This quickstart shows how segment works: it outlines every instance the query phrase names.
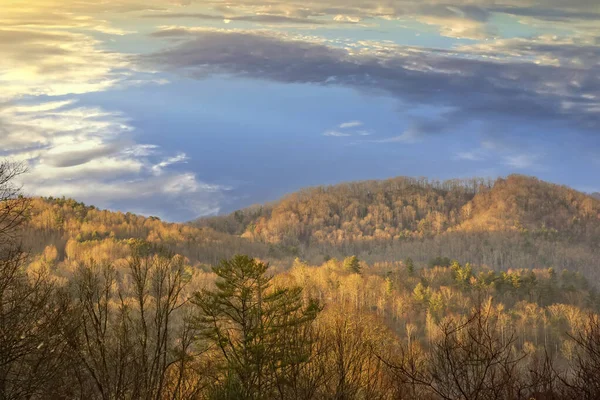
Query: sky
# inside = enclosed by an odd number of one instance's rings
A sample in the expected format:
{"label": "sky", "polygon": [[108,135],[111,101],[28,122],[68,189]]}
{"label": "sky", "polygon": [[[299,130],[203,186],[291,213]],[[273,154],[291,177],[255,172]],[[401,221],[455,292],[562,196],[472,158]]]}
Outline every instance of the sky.
{"label": "sky", "polygon": [[99,207],[156,216],[171,221],[187,221],[201,216],[227,213],[253,204],[267,202],[304,187],[397,176],[421,176],[437,179],[504,176],[514,173],[530,175],[588,192],[600,191],[600,4],[594,0],[270,0],[0,0],[0,157],[27,164],[28,173],[20,178],[24,193],[34,196],[71,197]]}

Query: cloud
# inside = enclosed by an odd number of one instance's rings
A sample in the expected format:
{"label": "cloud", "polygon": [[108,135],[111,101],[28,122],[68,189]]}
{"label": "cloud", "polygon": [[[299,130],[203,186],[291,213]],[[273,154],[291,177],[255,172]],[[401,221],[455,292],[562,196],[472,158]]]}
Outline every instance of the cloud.
{"label": "cloud", "polygon": [[213,74],[230,74],[242,77],[271,80],[281,82],[347,86],[368,92],[392,95],[404,103],[416,107],[422,105],[451,109],[436,121],[420,120],[395,140],[412,141],[425,134],[437,132],[472,121],[501,119],[504,124],[540,120],[550,123],[575,124],[584,129],[594,130],[600,126],[600,97],[600,76],[597,65],[588,67],[568,65],[541,65],[533,60],[481,58],[481,47],[467,47],[455,51],[433,50],[388,44],[363,42],[361,47],[344,48],[332,45],[323,39],[310,40],[266,31],[255,31],[170,28],[156,32],[155,37],[178,37],[178,43],[141,60],[161,69],[200,79]]}
{"label": "cloud", "polygon": [[339,127],[341,129],[345,129],[359,127],[363,125],[364,124],[360,121],[351,121],[340,124]]}
{"label": "cloud", "polygon": [[579,0],[567,2],[559,0],[504,0],[500,2],[485,0],[429,0],[425,1],[413,0],[274,0],[267,2],[260,0],[238,0],[234,2],[227,0],[203,0],[204,5],[218,9],[226,8],[228,12],[261,13],[304,19],[331,17],[335,20],[358,22],[369,19],[412,20],[437,27],[440,34],[445,36],[474,39],[493,38],[497,36],[498,16],[507,16],[517,18],[528,25],[545,24],[551,28],[551,24],[562,24],[567,28],[574,28],[583,23],[586,28],[598,31],[598,27],[594,28],[600,18],[600,7],[596,0]]}
{"label": "cloud", "polygon": [[[560,37],[552,35],[544,35],[533,38],[517,38],[505,39],[459,47],[458,50],[497,60],[501,62],[516,62],[526,60],[537,65],[542,65],[571,68],[575,71],[593,69],[600,67],[600,47],[595,42],[595,38]],[[577,85],[576,80],[571,83]]]}
{"label": "cloud", "polygon": [[486,157],[481,151],[476,149],[477,150],[468,151],[464,152],[460,152],[456,155],[456,159],[462,160],[475,161],[483,161],[487,158]]}
{"label": "cloud", "polygon": [[46,163],[51,166],[60,168],[76,166],[88,163],[98,158],[102,158],[117,153],[120,146],[118,143],[110,143],[106,144],[100,143],[87,143],[83,146],[74,146],[77,147],[83,147],[79,149],[65,150],[59,146],[52,149],[44,154],[43,158]]}
{"label": "cloud", "polygon": [[166,20],[171,19],[196,19],[208,21],[222,21],[226,23],[237,22],[247,22],[270,25],[286,24],[291,25],[319,25],[352,24],[360,22],[360,19],[348,17],[337,16],[330,20],[308,18],[304,18],[273,14],[266,14],[242,15],[238,16],[228,15],[220,15],[200,13],[156,13],[152,14],[144,14],[143,18]]}
{"label": "cloud", "polygon": [[488,165],[497,164],[508,166],[512,169],[525,170],[541,170],[545,152],[543,144],[530,142],[519,136],[523,136],[518,130],[513,132],[488,132],[484,134],[479,147],[457,153],[454,158],[460,160],[474,162],[484,162]]}
{"label": "cloud", "polygon": [[71,94],[80,94],[105,90],[116,85],[127,77],[125,69],[130,65],[125,56],[100,50],[98,41],[84,34],[60,31],[33,30],[17,28],[6,29],[0,26],[0,83],[2,87],[0,94],[0,102],[28,95],[44,95],[57,96]]}
{"label": "cloud", "polygon": [[[35,194],[43,196],[56,196],[63,193],[90,204],[98,204],[103,207],[123,209],[143,215],[154,215],[168,220],[185,221],[196,216],[213,215],[219,213],[224,197],[224,193],[228,188],[216,185],[210,185],[199,183],[194,173],[178,174],[168,173],[155,178],[143,177],[135,179],[125,179],[110,181],[95,181],[91,180],[73,181],[58,181],[48,182],[36,190]],[[25,182],[26,188],[37,181],[28,178]]]}
{"label": "cloud", "polygon": [[100,207],[133,209],[145,215],[157,215],[166,219],[185,220],[201,215],[218,212],[228,187],[201,182],[193,173],[186,171],[175,171],[171,167],[186,160],[187,156],[182,153],[171,156],[163,154],[160,148],[154,145],[135,142],[131,133],[133,129],[121,114],[92,107],[80,106],[74,101],[62,101],[10,106],[0,109],[0,126],[5,126],[9,135],[0,137],[4,150],[3,155],[28,164],[29,172],[21,181],[26,194],[45,196],[68,196]]}
{"label": "cloud", "polygon": [[381,143],[415,143],[420,139],[421,135],[416,129],[409,128],[400,135],[376,141],[376,142]]}
{"label": "cloud", "polygon": [[479,39],[483,39],[495,36],[494,35],[493,31],[482,22],[462,17],[447,17],[429,16],[416,16],[416,20],[424,24],[438,26],[440,34],[443,36],[456,38]]}
{"label": "cloud", "polygon": [[338,131],[336,130],[328,130],[323,133],[324,136],[335,137],[347,137],[352,136],[351,133]]}
{"label": "cloud", "polygon": [[[211,185],[186,170],[187,155],[176,152],[167,154],[157,145],[139,142],[126,115],[103,108],[78,105],[72,96],[149,82],[140,70],[166,71],[199,80],[216,74],[281,82],[350,87],[364,93],[394,97],[410,123],[399,135],[374,139],[382,143],[414,143],[434,135],[456,132],[474,122],[508,131],[535,123],[539,130],[568,127],[596,135],[600,126],[600,6],[596,0],[504,0],[498,3],[487,0],[232,0],[147,0],[94,1],[90,0],[15,0],[2,5],[0,23],[0,153],[28,161],[32,169],[26,186],[39,193],[62,189],[66,194],[86,196],[93,203],[140,209],[140,203],[147,204],[144,214],[163,207],[172,215],[183,215],[183,209],[207,213],[216,211],[227,188]],[[109,49],[119,48],[110,42],[132,32],[119,28],[126,19],[144,31],[150,26],[190,22],[186,18],[220,21],[257,24],[272,27],[292,24],[294,29],[323,27],[368,24],[382,31],[404,23],[418,33],[436,31],[443,36],[471,39],[469,45],[444,49],[401,46],[388,43],[331,39],[330,29],[327,38],[261,30],[223,30],[165,26],[149,38],[135,37],[144,49],[162,49],[150,55],[125,55]],[[502,148],[501,143],[483,141],[480,148],[457,153],[464,160],[491,157],[514,168],[532,168],[541,160],[536,149]],[[325,131],[323,135],[338,137],[372,135],[371,131],[349,121]],[[508,34],[497,25],[507,28],[510,34],[522,29],[558,32],[559,36],[545,35],[516,39],[497,39]],[[424,105],[450,110],[433,118],[412,116],[409,111]],[[439,40],[446,45],[458,40]]]}
{"label": "cloud", "polygon": [[174,155],[166,154],[156,145],[136,142],[129,119],[120,112],[79,104],[74,96],[152,82],[133,64],[130,56],[107,50],[98,35],[120,35],[128,33],[113,27],[109,22],[90,15],[95,13],[108,16],[116,12],[131,12],[153,9],[150,5],[140,7],[128,0],[105,2],[47,0],[33,3],[18,0],[2,7],[0,18],[0,131],[0,156],[24,162],[29,166],[29,173],[21,178],[24,190],[27,195],[68,196],[102,207],[136,210],[143,214],[159,215],[167,219],[183,220],[219,210],[226,187],[204,183],[189,171],[175,170],[174,164],[186,161],[184,153]]}
{"label": "cloud", "polygon": [[327,130],[323,134],[323,136],[336,137],[366,136],[372,135],[373,131],[362,129],[356,130],[365,124],[361,121],[354,121],[350,121],[339,124],[336,128]]}
{"label": "cloud", "polygon": [[518,154],[516,155],[512,155],[504,157],[504,163],[509,166],[516,169],[527,169],[536,166],[536,163],[539,157],[537,154]]}
{"label": "cloud", "polygon": [[[2,5],[2,13],[0,17],[0,27],[34,30],[65,30],[69,29],[101,33],[109,35],[123,35],[130,32],[115,27],[103,18],[110,9],[106,8],[97,8],[100,2],[95,5],[91,2],[66,0],[12,0]],[[102,13],[102,18],[98,15],[95,19],[89,15],[95,12]],[[115,7],[117,2],[111,2]]]}
{"label": "cloud", "polygon": [[3,7],[4,18],[0,17],[0,23],[8,24],[15,20],[37,26],[77,26],[81,29],[95,30],[112,34],[125,34],[104,19],[127,13],[130,20],[138,15],[163,21],[186,18],[194,18],[209,21],[230,21],[251,22],[270,25],[277,24],[309,25],[340,24],[355,24],[367,20],[387,19],[392,20],[405,20],[410,19],[438,27],[440,34],[447,36],[477,39],[496,36],[496,16],[505,15],[529,21],[555,24],[576,25],[588,20],[590,29],[600,18],[600,8],[596,0],[579,0],[566,2],[559,0],[504,0],[500,2],[485,0],[306,0],[201,0],[172,1],[158,0],[118,0],[101,2],[88,0],[16,0]]}
{"label": "cloud", "polygon": [[155,174],[158,175],[162,174],[164,169],[169,166],[187,161],[188,159],[187,155],[185,153],[181,153],[173,157],[170,157],[162,161],[157,164],[152,166],[152,169]]}

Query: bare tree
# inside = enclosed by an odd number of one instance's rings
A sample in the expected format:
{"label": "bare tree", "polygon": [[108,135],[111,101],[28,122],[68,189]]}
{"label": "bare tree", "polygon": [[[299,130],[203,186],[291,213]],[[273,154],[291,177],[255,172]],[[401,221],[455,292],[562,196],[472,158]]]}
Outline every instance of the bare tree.
{"label": "bare tree", "polygon": [[20,195],[20,191],[14,180],[26,170],[22,165],[4,161],[0,163],[0,399],[26,399],[42,393],[48,393],[59,379],[63,357],[64,345],[59,327],[62,323],[62,319],[68,310],[68,304],[61,301],[44,271],[29,274],[25,268],[27,257],[20,246],[20,228],[24,222],[30,201]]}
{"label": "bare tree", "polygon": [[6,161],[0,161],[0,246],[5,247],[14,247],[19,241],[19,227],[23,224],[26,213],[29,207],[29,200],[21,195],[20,187],[16,184],[15,179],[26,172],[26,168],[23,164]]}
{"label": "bare tree", "polygon": [[571,372],[563,381],[571,398],[576,398],[585,400],[600,399],[600,316],[591,314],[588,318],[587,322],[583,328],[573,335],[569,335],[571,339],[575,342],[577,349]]}
{"label": "bare tree", "polygon": [[390,365],[399,378],[411,385],[425,387],[434,395],[440,398],[449,400],[512,399],[519,398],[518,367],[525,354],[515,354],[513,348],[516,338],[514,332],[509,334],[502,340],[496,328],[497,321],[489,305],[478,308],[466,319],[448,318],[439,324],[440,337],[422,359],[416,359],[414,351],[410,348],[403,350],[400,363]]}
{"label": "bare tree", "polygon": [[[129,259],[126,274],[120,274],[113,265],[99,265],[92,263],[81,266],[73,283],[76,302],[81,323],[79,329],[69,340],[72,351],[93,387],[89,396],[105,399],[162,399],[170,395],[177,399],[177,393],[181,393],[186,369],[185,363],[189,361],[193,334],[179,311],[187,302],[184,291],[187,280],[183,258],[144,253],[148,250],[134,249],[134,255]],[[168,378],[178,380],[174,385]]]}

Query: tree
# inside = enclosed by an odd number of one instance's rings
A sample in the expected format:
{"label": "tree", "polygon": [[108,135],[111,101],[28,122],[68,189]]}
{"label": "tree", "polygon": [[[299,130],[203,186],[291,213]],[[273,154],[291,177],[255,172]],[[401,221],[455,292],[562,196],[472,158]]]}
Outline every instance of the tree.
{"label": "tree", "polygon": [[471,266],[467,263],[463,268],[458,261],[453,261],[450,267],[453,273],[454,280],[458,283],[459,286],[466,287],[469,283],[472,276],[472,270]]}
{"label": "tree", "polygon": [[412,258],[407,258],[405,262],[406,270],[407,270],[408,276],[412,277],[414,275],[415,269],[414,260],[413,262]]}
{"label": "tree", "polygon": [[434,258],[429,261],[429,267],[432,268],[437,266],[442,267],[448,267],[451,265],[452,261],[447,257],[446,257],[439,256]]}
{"label": "tree", "polygon": [[57,295],[54,285],[50,282],[44,269],[29,274],[25,269],[28,258],[21,247],[20,228],[24,223],[30,201],[21,196],[19,189],[14,183],[14,179],[26,171],[22,165],[1,161],[0,166],[0,399],[21,399],[50,394],[63,368],[63,358],[64,342],[61,337],[62,317],[68,313],[68,306]]}
{"label": "tree", "polygon": [[412,385],[424,387],[440,398],[449,400],[460,399],[466,400],[481,399],[500,399],[519,398],[518,392],[522,389],[519,385],[519,377],[518,364],[525,357],[512,351],[516,338],[512,333],[503,340],[500,336],[497,327],[497,320],[490,302],[476,308],[472,314],[464,320],[448,317],[438,325],[440,338],[434,342],[432,349],[422,359],[414,360],[415,355],[410,347],[403,350],[400,363],[391,366],[401,380]]}
{"label": "tree", "polygon": [[333,311],[327,310],[319,321],[322,325],[323,333],[321,339],[326,344],[325,364],[328,378],[324,385],[324,391],[320,398],[341,399],[383,399],[390,398],[392,387],[384,364],[378,354],[390,349],[391,345],[389,333],[381,322],[371,315],[341,309]]}
{"label": "tree", "polygon": [[74,296],[73,301],[79,322],[78,329],[67,336],[76,374],[80,374],[81,396],[105,399],[132,398],[150,400],[165,398],[167,392],[180,393],[179,385],[184,379],[183,374],[190,356],[190,328],[181,312],[188,299],[184,292],[189,278],[182,257],[165,254],[142,243],[136,243],[124,273],[110,263],[100,264],[93,262],[81,265],[71,283]]}
{"label": "tree", "polygon": [[21,195],[20,188],[15,183],[15,179],[26,172],[26,168],[21,164],[17,164],[6,161],[0,161],[0,244],[3,248],[10,247],[15,247],[18,243],[19,228],[23,224],[25,215],[29,208],[29,200]]}
{"label": "tree", "polygon": [[361,270],[360,263],[357,257],[353,255],[344,259],[343,264],[345,269],[353,273],[360,274]]}
{"label": "tree", "polygon": [[596,399],[600,398],[600,317],[597,315],[590,315],[585,326],[574,335],[569,336],[575,343],[577,350],[577,354],[574,361],[572,378],[568,380],[564,380],[569,391],[569,395],[575,398],[586,400]]}
{"label": "tree", "polygon": [[304,306],[301,287],[278,288],[271,285],[272,277],[267,275],[268,265],[247,256],[238,255],[212,269],[218,278],[215,291],[206,290],[196,293],[193,303],[198,309],[197,324],[202,337],[217,348],[221,357],[222,377],[215,387],[212,397],[226,399],[257,399],[272,398],[275,393],[287,390],[289,376],[299,366],[309,361],[311,354],[311,343],[306,333],[320,310],[319,304],[312,299]]}

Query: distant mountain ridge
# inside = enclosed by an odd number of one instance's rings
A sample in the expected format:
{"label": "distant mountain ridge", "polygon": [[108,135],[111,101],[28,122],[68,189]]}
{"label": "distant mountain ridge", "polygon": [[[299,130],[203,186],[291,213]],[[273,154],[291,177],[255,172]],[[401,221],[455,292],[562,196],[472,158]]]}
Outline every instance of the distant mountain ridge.
{"label": "distant mountain ridge", "polygon": [[600,276],[600,199],[567,187],[545,182],[533,177],[512,175],[492,181],[480,179],[454,180],[442,182],[402,177],[379,181],[367,181],[304,189],[264,206],[255,206],[224,216],[198,219],[194,225],[242,237],[312,261],[330,257],[342,257],[353,254],[371,261],[390,261],[411,257],[420,262],[426,262],[436,256],[444,256],[500,269],[523,267],[573,268],[592,276]]}
{"label": "distant mountain ridge", "polygon": [[600,235],[600,199],[566,187],[545,182],[532,177],[512,175],[492,182],[480,179],[446,181],[442,182],[402,177],[379,181],[367,181],[301,190],[267,206],[255,206],[235,212],[227,216],[198,219],[194,224],[210,227],[218,231],[234,234],[265,243],[287,243],[291,244],[340,243],[346,241],[420,239],[450,232],[538,231],[546,230],[568,239],[579,239]]}
{"label": "distant mountain ridge", "polygon": [[30,254],[56,253],[56,261],[74,262],[94,260],[98,262],[123,258],[129,253],[129,244],[133,241],[144,241],[185,257],[195,266],[214,264],[237,253],[252,254],[257,257],[266,257],[268,249],[266,245],[246,240],[236,236],[214,231],[208,228],[198,228],[190,225],[164,222],[155,217],[145,217],[129,213],[106,211],[70,199],[60,198],[34,198],[30,200],[29,215],[23,227],[22,245]]}
{"label": "distant mountain ridge", "polygon": [[515,175],[493,181],[480,179],[440,181],[399,177],[381,181],[368,181],[305,189],[272,203],[250,207],[222,217],[203,218],[191,224],[172,224],[127,213],[104,211],[67,199],[33,199],[30,213],[23,237],[25,247],[33,254],[56,254],[53,258],[59,262],[72,263],[92,258],[98,261],[125,257],[129,242],[139,240],[163,247],[190,260],[191,264],[202,268],[239,253],[252,255],[286,269],[296,257],[316,264],[332,257],[339,258],[355,255],[367,262],[391,262],[411,258],[419,265],[424,265],[439,257],[443,257],[499,269],[552,267],[558,270],[565,268],[585,273],[590,278],[600,278],[600,200],[569,188],[548,183],[529,177]]}

